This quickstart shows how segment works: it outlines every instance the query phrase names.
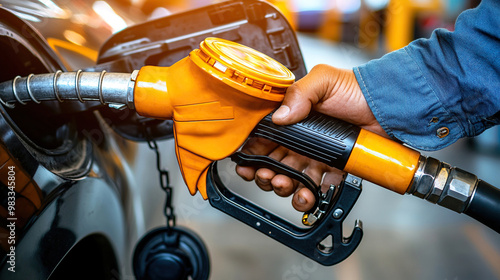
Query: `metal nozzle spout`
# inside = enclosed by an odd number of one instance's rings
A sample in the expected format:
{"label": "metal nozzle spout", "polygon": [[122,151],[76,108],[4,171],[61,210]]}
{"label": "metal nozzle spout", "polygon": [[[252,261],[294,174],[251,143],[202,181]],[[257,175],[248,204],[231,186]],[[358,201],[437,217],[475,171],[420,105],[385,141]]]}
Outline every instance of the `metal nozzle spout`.
{"label": "metal nozzle spout", "polygon": [[46,100],[57,100],[60,102],[67,100],[76,100],[81,102],[90,101],[98,101],[102,104],[114,107],[127,107],[133,110],[134,106],[133,90],[138,71],[137,70],[132,73],[109,73],[105,71],[99,72],[84,72],[79,70],[76,72],[64,72],[58,71],[54,73],[46,74],[31,74],[26,77],[17,77],[10,81],[0,83],[0,103],[5,106],[10,108],[14,107],[15,103],[19,103],[23,105],[27,102],[34,102],[39,103]]}

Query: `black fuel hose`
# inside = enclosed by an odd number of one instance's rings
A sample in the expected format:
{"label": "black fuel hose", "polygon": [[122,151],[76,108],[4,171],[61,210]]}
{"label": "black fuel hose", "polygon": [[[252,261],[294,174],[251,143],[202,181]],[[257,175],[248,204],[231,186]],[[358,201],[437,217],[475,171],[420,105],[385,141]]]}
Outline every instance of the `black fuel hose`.
{"label": "black fuel hose", "polygon": [[467,209],[463,212],[467,215],[477,220],[499,233],[500,233],[500,189],[497,188],[481,180],[479,180],[474,194],[473,195]]}

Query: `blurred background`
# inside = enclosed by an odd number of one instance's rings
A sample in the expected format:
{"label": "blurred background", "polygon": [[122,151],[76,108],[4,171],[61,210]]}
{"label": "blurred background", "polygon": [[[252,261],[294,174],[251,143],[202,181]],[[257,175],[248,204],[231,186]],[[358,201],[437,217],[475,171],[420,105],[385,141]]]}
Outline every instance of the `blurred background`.
{"label": "blurred background", "polygon": [[[269,0],[268,2],[276,6],[283,14],[297,31],[309,33],[315,37],[335,42],[344,42],[371,54],[376,53],[380,54],[401,48],[416,38],[428,37],[435,28],[446,28],[453,31],[455,19],[463,10],[477,6],[481,0],[329,0]],[[186,10],[212,3],[223,1],[197,0],[175,0],[171,1],[155,0],[130,0],[146,14],[154,17]]]}
{"label": "blurred background", "polygon": [[[212,263],[211,279],[440,279],[500,279],[500,235],[464,215],[460,215],[414,197],[397,195],[364,181],[362,195],[345,223],[345,235],[350,235],[355,218],[363,221],[365,235],[360,245],[353,255],[343,262],[332,267],[318,265],[256,231],[214,209],[198,195],[191,198],[182,180],[175,159],[173,141],[167,141],[160,144],[170,156],[163,162],[173,174],[175,190],[175,206],[179,224],[189,227],[199,233],[208,246]],[[464,10],[476,6],[480,1],[460,0],[272,0],[295,28],[308,70],[320,62],[340,67],[350,68],[402,47],[415,39],[429,37],[434,28],[444,28],[453,30],[456,17]],[[494,127],[476,139],[465,139],[441,151],[426,154],[476,174],[493,185],[500,186],[500,130]],[[247,183],[235,177],[233,164],[228,163],[223,175],[227,185],[246,197],[297,223],[300,221],[300,213],[295,212],[290,204],[290,199],[278,197],[271,193],[262,192],[252,183]],[[154,18],[214,2],[197,0],[187,1],[169,1],[154,0],[141,2],[140,10]],[[148,187],[148,205],[159,205],[146,210],[152,218],[148,227],[152,228],[165,222],[161,210],[163,192]]]}

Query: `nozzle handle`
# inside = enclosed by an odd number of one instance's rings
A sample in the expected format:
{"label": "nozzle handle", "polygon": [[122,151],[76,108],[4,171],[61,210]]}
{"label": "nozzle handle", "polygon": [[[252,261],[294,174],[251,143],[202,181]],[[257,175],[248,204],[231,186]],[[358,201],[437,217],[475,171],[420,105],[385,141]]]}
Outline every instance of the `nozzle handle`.
{"label": "nozzle handle", "polygon": [[271,114],[267,115],[256,127],[252,133],[253,136],[265,138],[277,143],[287,148],[310,158],[327,164],[330,166],[343,170],[348,160],[361,129],[357,126],[316,112],[311,112],[307,118],[297,124],[282,126],[277,125],[272,122]]}
{"label": "nozzle handle", "polygon": [[307,118],[296,124],[281,126],[274,124],[270,115],[266,116],[254,129],[251,136],[263,137],[279,144],[291,150],[307,157],[324,163],[332,167],[342,170],[400,194],[406,193],[418,167],[420,153],[401,144],[347,122],[316,112],[311,112]]}

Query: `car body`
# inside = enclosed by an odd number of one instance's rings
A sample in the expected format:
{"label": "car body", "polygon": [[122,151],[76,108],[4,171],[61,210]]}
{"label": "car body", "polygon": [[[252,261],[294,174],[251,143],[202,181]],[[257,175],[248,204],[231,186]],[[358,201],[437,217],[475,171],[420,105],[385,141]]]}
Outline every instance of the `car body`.
{"label": "car body", "polygon": [[[1,137],[2,173],[9,170],[15,179],[15,207],[10,208],[12,216],[7,214],[9,190],[2,186],[2,221],[8,224],[15,222],[15,227],[6,231],[2,227],[2,263],[0,273],[2,279],[61,279],[78,272],[85,279],[111,279],[120,275],[122,264],[129,262],[126,258],[133,249],[133,241],[141,232],[141,226],[137,222],[130,199],[132,188],[127,168],[137,157],[134,153],[138,146],[132,142],[126,142],[118,137],[92,112],[81,114],[64,114],[73,105],[50,102],[39,106],[21,106],[11,110],[3,108],[0,119]],[[56,2],[19,1],[2,1],[0,21],[1,39],[5,66],[2,71],[1,80],[9,80],[18,75],[69,70],[75,67],[83,68],[95,64],[99,47],[113,32],[102,20],[94,26],[74,19],[80,16],[92,17],[92,7],[83,2],[78,5],[60,5]],[[80,45],[70,42],[66,37],[80,34],[73,30],[81,30],[86,42]],[[7,243],[11,235],[16,238],[11,243]],[[18,219],[7,223],[7,217]]]}

